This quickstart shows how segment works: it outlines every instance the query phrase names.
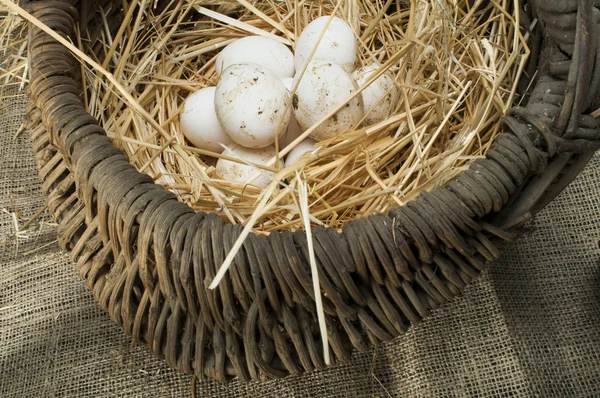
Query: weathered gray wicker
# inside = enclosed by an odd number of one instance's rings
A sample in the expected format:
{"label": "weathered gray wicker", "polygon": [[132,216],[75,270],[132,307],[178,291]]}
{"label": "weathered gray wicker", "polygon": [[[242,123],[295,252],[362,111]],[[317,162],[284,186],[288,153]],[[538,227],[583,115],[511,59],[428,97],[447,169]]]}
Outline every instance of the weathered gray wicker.
{"label": "weathered gray wicker", "polygon": [[[76,60],[68,50],[33,24],[29,27],[30,92],[29,125],[47,203],[58,224],[59,245],[70,253],[78,271],[100,304],[126,332],[176,369],[221,381],[236,376],[243,380],[276,378],[324,367],[309,267],[307,263],[306,235],[302,232],[273,233],[269,236],[250,235],[225,278],[214,292],[206,289],[242,228],[230,225],[214,214],[196,213],[173,195],[136,170],[106,136],[102,126],[84,110]],[[524,2],[523,20],[540,19],[539,29],[531,32],[533,53],[528,75],[538,70],[525,106],[512,108],[503,121],[506,127],[487,154],[454,180],[390,212],[349,222],[341,232],[316,227],[313,233],[332,357],[337,361],[347,361],[353,349],[366,350],[369,346],[390,340],[458,294],[491,261],[499,257],[499,244],[516,236],[520,227],[559,193],[580,172],[600,143],[600,121],[589,114],[600,106],[600,0],[541,0]],[[76,20],[90,28],[100,27],[94,1],[43,1],[25,2],[28,11],[65,37],[73,36]],[[118,27],[119,14],[111,18]]]}

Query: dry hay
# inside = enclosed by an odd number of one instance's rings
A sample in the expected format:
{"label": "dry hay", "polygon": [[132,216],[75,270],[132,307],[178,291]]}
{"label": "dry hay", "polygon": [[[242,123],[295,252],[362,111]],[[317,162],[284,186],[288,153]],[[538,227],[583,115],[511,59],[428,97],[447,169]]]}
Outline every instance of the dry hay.
{"label": "dry hay", "polygon": [[[499,121],[516,98],[515,90],[529,51],[526,40],[519,29],[513,2],[420,0],[409,3],[386,1],[236,1],[171,1],[166,8],[156,8],[154,2],[144,1],[126,11],[124,20],[117,30],[108,22],[115,10],[99,9],[104,28],[97,34],[81,31],[76,44],[86,54],[101,54],[102,64],[132,97],[127,99],[106,76],[82,63],[85,105],[106,130],[109,136],[139,170],[148,174],[196,210],[217,212],[232,223],[246,224],[262,199],[261,214],[255,216],[254,230],[261,232],[302,228],[298,183],[306,181],[311,224],[339,227],[350,220],[401,205],[419,193],[451,179],[465,169],[471,161],[484,155],[501,128]],[[316,17],[332,14],[342,17],[353,27],[359,44],[360,64],[379,63],[394,76],[400,90],[400,102],[394,114],[385,121],[371,126],[358,126],[331,140],[321,142],[316,154],[295,163],[293,167],[281,170],[279,159],[263,170],[277,172],[271,187],[264,190],[219,179],[215,172],[215,158],[226,156],[191,147],[181,132],[178,119],[185,99],[192,91],[217,84],[214,62],[220,48],[240,37],[256,34],[273,37],[292,46],[305,25]],[[285,148],[279,148],[280,157],[289,152],[299,139]]]}

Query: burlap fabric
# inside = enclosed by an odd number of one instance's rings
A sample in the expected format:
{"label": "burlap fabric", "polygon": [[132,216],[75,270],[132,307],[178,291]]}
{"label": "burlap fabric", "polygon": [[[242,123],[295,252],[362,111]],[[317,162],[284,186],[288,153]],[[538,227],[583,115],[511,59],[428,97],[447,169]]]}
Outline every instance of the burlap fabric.
{"label": "burlap fabric", "polygon": [[[271,382],[246,384],[234,381],[224,385],[213,382],[197,382],[198,397],[446,397],[529,396],[552,397],[600,397],[600,258],[598,245],[600,226],[600,159],[598,155],[577,180],[529,225],[529,229],[519,241],[505,247],[502,261],[496,263],[458,297],[404,335],[371,354],[355,355],[351,362],[325,371]],[[26,133],[15,136],[24,116],[26,95],[8,87],[2,87],[0,104],[0,397],[143,397],[190,396],[192,378],[173,371],[141,347],[135,346],[96,304],[64,253],[59,252],[51,219],[45,213],[24,233],[16,234],[16,222],[22,224],[45,204]]]}

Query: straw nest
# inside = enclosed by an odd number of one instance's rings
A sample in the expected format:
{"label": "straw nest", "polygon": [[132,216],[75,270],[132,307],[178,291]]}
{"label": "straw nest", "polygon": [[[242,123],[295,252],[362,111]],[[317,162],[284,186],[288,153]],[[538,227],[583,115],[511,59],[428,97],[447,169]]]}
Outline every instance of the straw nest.
{"label": "straw nest", "polygon": [[[113,141],[139,170],[148,174],[196,210],[217,212],[232,223],[252,223],[256,231],[267,233],[276,230],[302,228],[309,223],[339,228],[344,222],[401,205],[420,193],[457,176],[473,160],[484,155],[500,129],[499,120],[517,99],[515,92],[529,50],[508,1],[424,0],[410,2],[376,1],[262,1],[212,2],[172,1],[168,7],[156,7],[153,2],[141,0],[138,7],[126,8],[121,26],[110,26],[110,9],[100,9],[104,29],[96,35],[81,30],[76,44],[86,53],[97,54],[99,62],[122,86],[119,91],[105,75],[81,65],[85,106],[99,121]],[[265,189],[223,181],[215,172],[215,159],[226,156],[192,147],[184,138],[178,121],[184,100],[191,93],[203,87],[216,85],[215,59],[220,49],[238,38],[249,35],[275,37],[292,47],[304,26],[317,17],[332,14],[344,19],[353,27],[359,45],[360,64],[378,63],[394,76],[400,92],[400,103],[392,116],[377,125],[358,125],[335,138],[319,143],[320,151],[284,169],[280,161],[301,139],[283,148],[277,143],[279,155],[261,170],[276,172],[270,186]],[[122,95],[124,89],[132,95],[128,98]]]}

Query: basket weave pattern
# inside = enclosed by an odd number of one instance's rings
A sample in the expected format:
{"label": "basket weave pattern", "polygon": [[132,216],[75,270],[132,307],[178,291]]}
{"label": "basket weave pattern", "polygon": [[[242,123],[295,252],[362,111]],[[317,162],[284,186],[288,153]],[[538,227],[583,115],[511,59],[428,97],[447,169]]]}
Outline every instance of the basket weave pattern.
{"label": "basket weave pattern", "polygon": [[[195,212],[146,175],[139,173],[110,141],[101,126],[84,110],[74,55],[33,24],[29,29],[30,85],[29,128],[49,209],[59,224],[59,244],[70,253],[78,271],[108,315],[130,335],[179,370],[223,381],[234,376],[244,380],[276,378],[324,367],[305,233],[284,231],[264,236],[251,233],[226,276],[215,291],[207,288],[243,227],[229,224],[214,214]],[[457,294],[488,264],[499,256],[501,242],[515,238],[520,227],[555,196],[577,175],[600,144],[600,121],[585,112],[600,106],[600,0],[540,0],[528,5],[530,16],[540,19],[539,29],[531,32],[533,55],[529,76],[538,70],[525,107],[514,107],[504,119],[505,128],[486,155],[455,179],[394,210],[347,223],[340,234],[332,229],[314,228],[313,235],[331,353],[335,362],[348,360],[353,349],[364,351],[377,344],[391,340]],[[87,2],[37,1],[26,4],[29,12],[66,38],[74,34],[75,20],[93,24],[95,15],[86,8]]]}

